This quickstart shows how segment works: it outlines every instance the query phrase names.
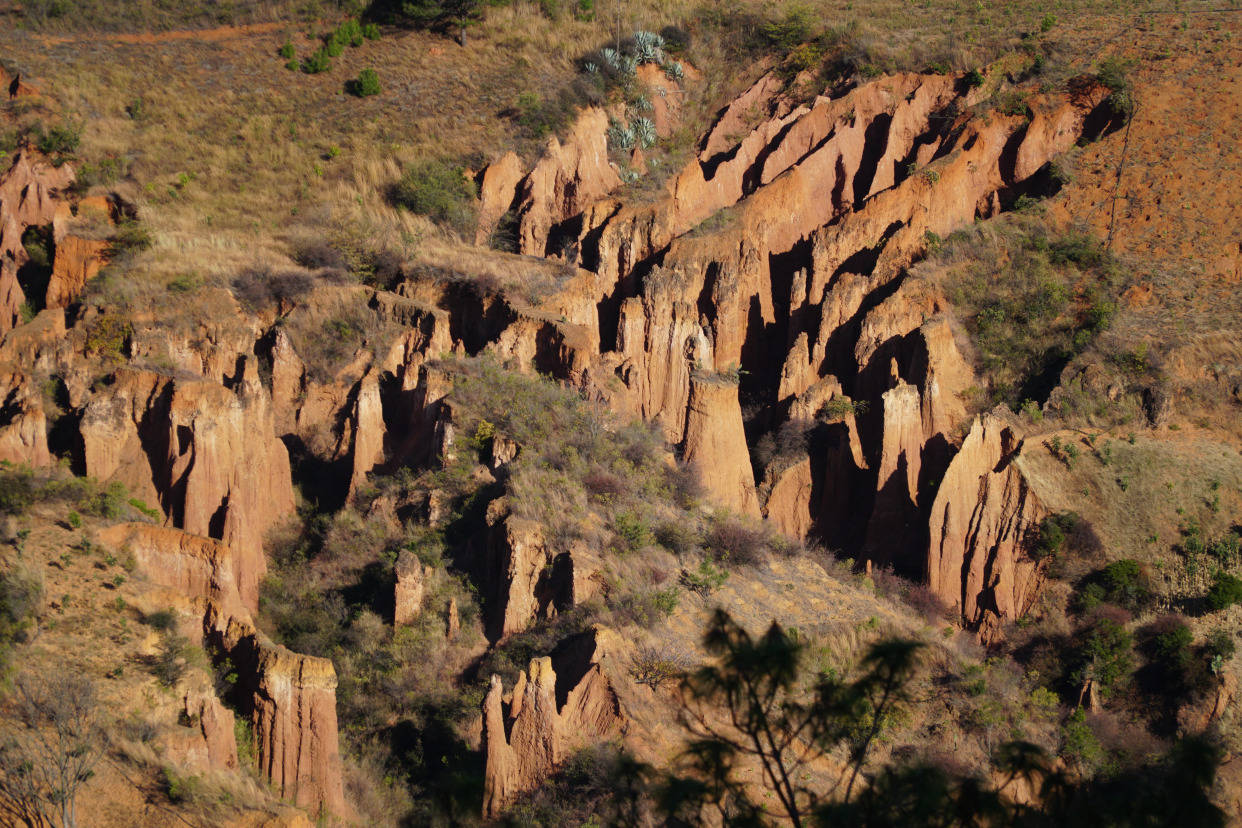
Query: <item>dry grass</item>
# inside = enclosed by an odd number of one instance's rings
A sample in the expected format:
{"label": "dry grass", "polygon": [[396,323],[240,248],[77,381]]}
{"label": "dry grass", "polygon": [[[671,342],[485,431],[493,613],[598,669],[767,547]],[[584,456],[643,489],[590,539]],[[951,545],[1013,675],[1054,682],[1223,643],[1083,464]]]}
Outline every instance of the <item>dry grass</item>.
{"label": "dry grass", "polygon": [[[155,248],[134,264],[135,277],[162,283],[189,272],[208,284],[257,259],[281,259],[288,251],[282,239],[296,225],[344,224],[412,251],[426,240],[447,239],[436,227],[389,207],[382,194],[404,164],[421,157],[448,157],[476,165],[513,146],[531,159],[540,146],[505,115],[523,91],[554,98],[575,76],[577,58],[620,34],[678,23],[694,31],[689,57],[704,72],[687,105],[686,136],[695,135],[725,98],[753,76],[754,22],[767,13],[765,4],[698,4],[682,0],[649,0],[635,4],[601,4],[596,20],[548,19],[533,2],[492,8],[464,49],[436,34],[394,32],[340,55],[332,71],[317,76],[288,71],[275,52],[288,37],[304,56],[330,26],[289,15],[290,3],[234,3],[234,22],[287,21],[285,26],[199,33],[192,38],[122,37],[60,30],[53,35],[16,30],[0,35],[6,61],[54,96],[62,119],[84,124],[82,158],[91,162],[114,158],[128,174],[118,189],[136,201],[154,236]],[[1042,3],[971,4],[933,1],[915,7],[892,0],[858,9],[846,2],[812,2],[817,19],[849,34],[849,45],[898,68],[917,68],[925,53],[949,50],[961,65],[973,65],[1019,43],[1020,34],[1037,30],[1047,10]],[[1101,33],[1123,28],[1136,8],[1114,2],[1064,3],[1046,39],[1051,53],[1083,57],[1101,42]],[[132,4],[131,17],[90,25],[133,30],[212,22],[185,8],[155,15],[156,3]],[[385,92],[362,101],[344,93],[344,82],[368,66],[377,68]],[[337,4],[318,5],[328,15]]]}

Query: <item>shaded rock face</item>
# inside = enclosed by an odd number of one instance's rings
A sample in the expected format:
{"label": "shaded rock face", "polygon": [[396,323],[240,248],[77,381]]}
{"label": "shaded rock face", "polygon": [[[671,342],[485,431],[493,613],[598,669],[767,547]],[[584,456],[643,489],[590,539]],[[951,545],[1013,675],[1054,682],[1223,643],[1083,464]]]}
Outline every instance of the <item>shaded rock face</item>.
{"label": "shaded rock face", "polygon": [[985,640],[997,640],[1002,624],[1024,615],[1036,598],[1046,568],[1026,553],[1031,531],[1048,514],[1030,488],[1020,468],[1021,442],[1010,428],[991,414],[976,419],[956,456],[949,465],[931,509],[927,583],[946,604],[960,607],[964,623],[978,629]]}
{"label": "shaded rock face", "polygon": [[[270,641],[256,629],[236,587],[233,549],[221,542],[171,528],[140,524],[119,524],[100,533],[99,541],[113,548],[129,550],[149,580],[188,600],[203,613],[204,639],[226,655],[239,674],[236,702],[252,718],[258,767],[280,796],[310,810],[347,815],[338,740],[335,691],[337,680],[331,660],[297,654]],[[206,758],[211,767],[235,767],[238,760],[231,715],[214,696],[198,695],[185,701],[188,715],[199,721]]]}
{"label": "shaded rock face", "polygon": [[261,541],[268,530],[295,510],[288,453],[274,432],[273,416],[267,392],[259,382],[253,360],[244,360],[234,389],[200,380],[183,380],[131,369],[118,371],[115,382],[85,406],[80,425],[86,473],[102,480],[118,480],[149,504],[158,504],[169,525],[225,541],[233,548],[236,585],[244,605],[256,609],[259,581],[266,570]]}
{"label": "shaded rock face", "polygon": [[483,749],[485,761],[483,816],[490,819],[500,815],[517,796],[538,786],[575,750],[591,742],[609,738],[623,725],[619,703],[605,669],[610,632],[598,627],[564,643],[552,656],[533,659],[510,692],[506,695],[500,677],[493,675],[483,706]]}

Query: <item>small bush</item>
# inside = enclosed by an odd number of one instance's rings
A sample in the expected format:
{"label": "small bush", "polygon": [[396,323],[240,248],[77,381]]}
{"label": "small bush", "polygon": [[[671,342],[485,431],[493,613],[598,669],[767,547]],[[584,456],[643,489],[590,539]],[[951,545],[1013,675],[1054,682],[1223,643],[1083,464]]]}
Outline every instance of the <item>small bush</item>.
{"label": "small bush", "polygon": [[13,470],[6,470],[0,474],[0,513],[11,515],[21,515],[27,511],[35,499],[36,489],[33,472],[27,466]]}
{"label": "small bush", "polygon": [[1242,580],[1223,571],[1218,571],[1214,576],[1212,584],[1205,597],[1205,604],[1209,611],[1220,611],[1237,604],[1242,603]]}
{"label": "small bush", "polygon": [[306,296],[314,288],[314,280],[309,274],[295,271],[284,271],[274,272],[266,268],[245,270],[234,279],[231,286],[234,295],[244,307],[253,312],[274,304],[279,305],[293,302]]}
{"label": "small bush", "polygon": [[318,74],[330,71],[332,67],[331,56],[326,48],[322,47],[311,55],[303,60],[301,64],[301,68],[304,73],[311,74]]}
{"label": "small bush", "polygon": [[1042,560],[1056,556],[1063,551],[1068,537],[1078,526],[1081,518],[1074,512],[1061,512],[1044,518],[1038,525],[1029,548],[1029,554],[1036,560]]}
{"label": "small bush", "polygon": [[1123,624],[1116,618],[1106,615],[1098,615],[1080,630],[1075,640],[1076,650],[1074,654],[1076,666],[1072,675],[1074,691],[1088,680],[1094,680],[1101,693],[1106,694],[1124,681],[1133,669],[1132,637]]}
{"label": "small bush", "polygon": [[347,92],[358,97],[367,97],[377,95],[381,92],[381,88],[377,73],[372,69],[367,68],[361,71],[358,79],[347,82],[346,87]]}
{"label": "small bush", "polygon": [[473,202],[477,195],[475,184],[464,175],[461,168],[442,160],[427,160],[415,164],[406,169],[402,177],[392,188],[391,198],[394,203],[417,214],[426,216],[436,221],[462,231],[468,230],[472,226],[474,217]]}
{"label": "small bush", "polygon": [[172,767],[166,767],[161,770],[160,779],[166,795],[171,802],[177,804],[183,804],[191,802],[202,794],[202,782],[199,776],[180,773]]}
{"label": "small bush", "polygon": [[1100,62],[1096,79],[1111,92],[1106,102],[1117,116],[1128,117],[1133,111],[1132,85],[1130,75],[1134,65],[1133,61],[1113,56]]}
{"label": "small bush", "polygon": [[679,557],[683,557],[698,551],[701,547],[701,536],[696,527],[683,522],[669,522],[661,525],[656,529],[655,536],[657,542],[662,546]]}
{"label": "small bush", "polygon": [[766,562],[770,551],[766,533],[760,527],[748,525],[738,518],[726,517],[715,522],[708,532],[705,540],[707,549],[720,561],[732,565],[744,565],[755,566]]}
{"label": "small bush", "polygon": [[1236,641],[1233,635],[1226,630],[1217,628],[1211,631],[1206,638],[1204,645],[1204,651],[1209,660],[1219,657],[1224,660],[1232,658],[1236,651]]}
{"label": "small bush", "polygon": [[774,48],[786,53],[812,37],[814,18],[810,8],[801,4],[793,4],[788,7],[780,19],[770,21],[762,27],[762,34],[767,43]]}
{"label": "small bush", "polygon": [[638,649],[630,663],[629,673],[636,682],[655,690],[666,683],[677,680],[687,672],[691,665],[688,658],[684,654],[667,648],[643,647]]}
{"label": "small bush", "polygon": [[1060,755],[1080,769],[1092,769],[1104,759],[1105,752],[1098,739],[1086,722],[1086,713],[1080,707],[1067,719],[1062,729],[1062,733]]}
{"label": "small bush", "polygon": [[642,515],[632,511],[624,511],[615,515],[613,519],[613,531],[624,544],[628,551],[635,551],[651,545],[654,539],[651,531]]}
{"label": "small bush", "polygon": [[65,125],[58,125],[45,130],[41,126],[36,128],[31,136],[38,150],[46,155],[53,156],[71,156],[80,147],[81,131],[80,127]]}
{"label": "small bush", "polygon": [[723,585],[728,576],[728,572],[715,566],[710,560],[703,560],[695,570],[683,570],[680,577],[681,584],[691,591],[703,597],[708,597]]}
{"label": "small bush", "polygon": [[679,602],[679,595],[676,587],[663,590],[654,590],[624,596],[614,609],[622,621],[629,622],[648,629],[654,627],[674,612]]}
{"label": "small bush", "polygon": [[33,625],[32,617],[40,611],[44,597],[44,583],[41,572],[19,565],[0,573],[0,681],[4,680],[8,671],[10,650],[13,644],[25,641],[28,633]]}
{"label": "small bush", "polygon": [[176,614],[171,610],[158,610],[147,614],[143,618],[143,623],[162,633],[168,633],[174,631],[176,626]]}
{"label": "small bush", "polygon": [[112,255],[130,251],[139,251],[149,249],[152,245],[152,238],[148,230],[136,220],[125,220],[120,223],[110,239],[110,251]]}
{"label": "small bush", "polygon": [[1080,610],[1086,613],[1103,603],[1112,604],[1132,610],[1141,608],[1149,602],[1151,595],[1150,581],[1141,564],[1134,559],[1122,559],[1111,563],[1088,578],[1080,592],[1078,601]]}
{"label": "small bush", "polygon": [[381,33],[379,26],[374,23],[367,23],[362,26],[362,34],[365,39],[374,41],[380,39]]}
{"label": "small bush", "polygon": [[819,417],[828,422],[834,422],[850,416],[858,416],[866,413],[868,406],[867,401],[861,400],[855,401],[845,396],[837,396],[825,403],[819,412]]}
{"label": "small bush", "polygon": [[87,329],[85,341],[86,352],[111,361],[120,361],[133,334],[133,329],[130,322],[114,316],[103,316]]}
{"label": "small bush", "polygon": [[296,55],[296,49],[290,41],[286,41],[280,48],[278,52],[279,56],[287,60],[295,59]]}
{"label": "small bush", "polygon": [[163,633],[152,664],[153,673],[165,686],[174,687],[184,675],[188,667],[187,662],[189,643],[188,639],[169,628]]}

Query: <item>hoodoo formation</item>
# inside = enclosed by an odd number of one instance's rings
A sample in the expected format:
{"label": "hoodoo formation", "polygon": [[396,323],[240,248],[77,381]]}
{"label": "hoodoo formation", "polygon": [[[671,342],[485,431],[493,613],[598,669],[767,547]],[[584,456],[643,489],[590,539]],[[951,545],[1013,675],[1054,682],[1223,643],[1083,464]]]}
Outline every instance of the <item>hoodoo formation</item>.
{"label": "hoodoo formation", "polygon": [[1242,815],[1242,768],[1235,653],[1242,630],[1242,286],[1239,16],[1206,3],[1178,6],[871,4],[472,0],[54,3],[0,4],[0,823],[31,826],[588,825],[1020,824],[1229,825]]}

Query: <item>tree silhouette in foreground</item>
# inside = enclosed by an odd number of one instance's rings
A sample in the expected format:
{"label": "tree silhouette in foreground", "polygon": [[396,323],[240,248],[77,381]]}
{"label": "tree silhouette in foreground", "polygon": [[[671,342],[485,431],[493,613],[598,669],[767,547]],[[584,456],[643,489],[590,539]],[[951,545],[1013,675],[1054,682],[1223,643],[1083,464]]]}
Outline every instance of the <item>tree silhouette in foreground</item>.
{"label": "tree silhouette in foreground", "polygon": [[[852,682],[822,675],[807,683],[801,668],[803,645],[775,623],[756,640],[722,610],[716,610],[704,636],[705,649],[717,659],[682,680],[683,721],[692,735],[679,773],[668,776],[657,793],[657,804],[668,825],[819,826],[1224,826],[1224,814],[1207,798],[1219,761],[1219,751],[1203,738],[1186,739],[1159,762],[1118,772],[1104,778],[1077,780],[1058,770],[1040,747],[1024,742],[1008,742],[997,751],[995,762],[999,785],[983,777],[955,775],[926,762],[867,769],[868,753],[898,704],[908,701],[907,686],[917,669],[921,643],[891,638],[874,644],[862,661],[863,674]],[[845,756],[837,782],[822,790],[811,787],[813,764]],[[1038,793],[1036,805],[1011,802],[1006,791],[1020,779]],[[762,787],[741,782],[738,771],[742,762],[759,769]]]}
{"label": "tree silhouette in foreground", "polygon": [[102,755],[102,738],[97,717],[98,704],[94,686],[88,679],[64,669],[44,674],[24,674],[17,679],[11,705],[21,726],[0,735],[0,797],[10,816],[31,826],[54,825],[71,828],[77,824],[75,804],[78,790],[94,773],[94,767]]}

